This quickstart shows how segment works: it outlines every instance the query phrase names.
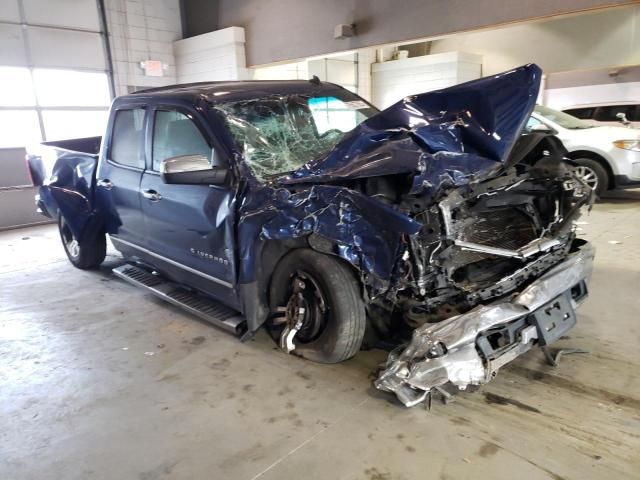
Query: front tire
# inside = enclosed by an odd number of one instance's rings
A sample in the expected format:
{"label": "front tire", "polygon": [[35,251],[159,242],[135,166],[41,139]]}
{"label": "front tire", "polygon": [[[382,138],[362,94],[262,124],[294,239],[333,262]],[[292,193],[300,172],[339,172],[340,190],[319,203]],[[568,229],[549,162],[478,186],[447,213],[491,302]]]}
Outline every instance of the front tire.
{"label": "front tire", "polygon": [[608,189],[609,177],[606,170],[598,161],[588,158],[580,158],[573,161],[577,164],[574,170],[576,174],[586,182],[592,189],[598,197]]}
{"label": "front tire", "polygon": [[83,240],[81,242],[76,239],[64,218],[60,215],[58,221],[58,226],[61,240],[66,254],[69,260],[76,268],[83,269],[90,269],[97,268],[104,260],[106,256],[106,238],[104,233],[100,232],[95,235]]}
{"label": "front tire", "polygon": [[[277,266],[272,277],[270,289],[270,306],[272,312],[285,308],[289,311],[303,305],[304,318],[302,326],[294,338],[295,348],[292,353],[320,363],[338,363],[353,357],[360,349],[364,336],[366,321],[366,314],[359,283],[351,269],[336,258],[307,249],[297,249],[285,256]],[[275,318],[267,324],[270,333],[277,341],[286,327]]]}

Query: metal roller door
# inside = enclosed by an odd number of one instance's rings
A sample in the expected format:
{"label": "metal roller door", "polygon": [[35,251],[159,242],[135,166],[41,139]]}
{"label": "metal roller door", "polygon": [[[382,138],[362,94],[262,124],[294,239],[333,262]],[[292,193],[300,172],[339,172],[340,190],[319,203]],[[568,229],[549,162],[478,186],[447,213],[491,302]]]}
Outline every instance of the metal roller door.
{"label": "metal roller door", "polygon": [[0,5],[0,120],[0,229],[40,222],[46,219],[35,213],[33,201],[34,189],[30,184],[24,161],[25,146],[43,141],[102,134],[113,92],[111,68],[105,32],[102,0],[1,0]]}

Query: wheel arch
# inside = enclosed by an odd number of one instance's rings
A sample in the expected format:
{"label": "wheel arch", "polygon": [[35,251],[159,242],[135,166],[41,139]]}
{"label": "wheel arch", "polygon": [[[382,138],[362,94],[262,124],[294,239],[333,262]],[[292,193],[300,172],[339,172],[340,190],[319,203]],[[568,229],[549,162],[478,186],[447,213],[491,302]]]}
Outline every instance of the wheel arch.
{"label": "wheel arch", "polygon": [[577,160],[581,158],[588,158],[597,162],[604,168],[607,173],[608,180],[607,185],[607,189],[612,189],[615,185],[615,176],[612,168],[608,161],[601,155],[595,152],[588,150],[577,150],[569,152],[566,156],[571,160]]}
{"label": "wheel arch", "polygon": [[269,295],[273,274],[280,263],[289,255],[295,251],[304,248],[308,248],[323,254],[331,256],[350,269],[362,290],[362,296],[366,301],[366,292],[360,271],[351,263],[334,253],[335,242],[314,234],[303,237],[280,240],[267,240],[262,242],[256,267],[255,281],[248,284],[241,285],[241,294],[248,325],[250,331],[255,332],[267,319],[270,313],[269,302]]}

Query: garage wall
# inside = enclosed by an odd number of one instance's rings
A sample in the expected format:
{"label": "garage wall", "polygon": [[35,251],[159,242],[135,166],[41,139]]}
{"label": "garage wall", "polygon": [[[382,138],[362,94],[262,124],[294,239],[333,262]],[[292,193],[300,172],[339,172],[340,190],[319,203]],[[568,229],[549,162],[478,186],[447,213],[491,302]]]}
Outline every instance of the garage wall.
{"label": "garage wall", "polygon": [[[390,0],[327,0],[320,2],[292,0],[218,0],[218,28],[236,26],[245,27],[247,44],[247,63],[251,66],[271,63],[402,41],[438,36],[455,32],[466,31],[494,25],[614,5],[632,4],[634,0],[547,0],[525,1],[483,0],[405,0],[401,2]],[[333,35],[334,26],[343,23],[355,23],[358,34],[350,39],[334,40]]]}
{"label": "garage wall", "polygon": [[[182,38],[182,30],[179,0],[105,0],[113,60],[116,95],[122,95],[143,88],[162,86],[177,83],[176,62],[173,50],[173,42]],[[148,60],[157,60],[163,63],[163,71],[161,76],[147,76],[140,63]]]}
{"label": "garage wall", "polygon": [[640,5],[636,5],[591,13],[472,33],[455,35],[448,38],[432,41],[431,46],[431,53],[441,53],[453,51],[463,51],[483,55],[483,75],[489,75],[501,72],[525,63],[535,62],[547,73],[572,70],[579,70],[621,65],[640,64]]}
{"label": "garage wall", "polygon": [[481,77],[481,56],[462,52],[450,52],[439,54],[421,56],[372,64],[372,78],[373,104],[380,108],[386,108],[406,96],[444,88]]}
{"label": "garage wall", "polygon": [[[346,54],[340,54],[324,57],[314,57],[302,61],[282,63],[273,65],[256,67],[249,69],[250,78],[257,80],[279,80],[296,79],[307,80],[316,74],[321,80],[339,84],[355,92],[368,101],[372,101],[371,69],[376,60],[376,51],[372,48],[354,50]],[[344,63],[348,64],[346,69]]]}
{"label": "garage wall", "polygon": [[207,33],[177,41],[173,45],[177,68],[177,79],[179,83],[187,83],[207,81],[232,80],[247,80],[248,74],[245,63],[244,30],[236,26],[225,29]]}
{"label": "garage wall", "polygon": [[640,102],[640,65],[637,66],[552,73],[547,75],[543,103],[553,108],[562,109],[572,106],[585,104],[619,102]]}

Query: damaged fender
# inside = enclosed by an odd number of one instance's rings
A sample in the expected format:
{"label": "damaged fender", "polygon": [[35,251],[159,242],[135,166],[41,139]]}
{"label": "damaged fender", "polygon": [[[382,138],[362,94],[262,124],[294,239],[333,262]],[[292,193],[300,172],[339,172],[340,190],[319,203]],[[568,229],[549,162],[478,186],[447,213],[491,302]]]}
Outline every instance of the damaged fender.
{"label": "damaged fender", "polygon": [[[285,189],[265,188],[253,194],[241,208],[239,235],[245,239],[257,235],[262,240],[281,240],[305,237],[313,233],[330,241],[335,247],[334,253],[365,273],[373,276],[383,282],[390,277],[396,260],[395,255],[402,234],[413,235],[422,227],[420,223],[382,203],[359,192],[336,186],[315,185],[299,193],[292,193]],[[250,252],[241,249],[241,258],[250,258]]]}

